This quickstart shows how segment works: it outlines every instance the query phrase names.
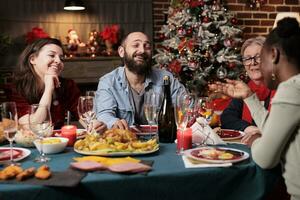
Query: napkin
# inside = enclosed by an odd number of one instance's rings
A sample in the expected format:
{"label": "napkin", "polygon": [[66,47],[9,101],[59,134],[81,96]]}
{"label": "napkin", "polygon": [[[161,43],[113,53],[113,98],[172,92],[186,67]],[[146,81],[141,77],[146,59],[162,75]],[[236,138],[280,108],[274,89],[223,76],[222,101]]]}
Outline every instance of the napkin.
{"label": "napkin", "polygon": [[208,163],[199,161],[188,157],[184,155],[182,157],[185,167],[186,168],[200,168],[217,167],[228,167],[232,166],[232,163]]}
{"label": "napkin", "polygon": [[209,144],[214,145],[221,144],[225,145],[226,144],[213,130],[209,125],[206,120],[202,117],[198,117],[195,123],[191,126],[192,130],[192,143],[199,144]]}

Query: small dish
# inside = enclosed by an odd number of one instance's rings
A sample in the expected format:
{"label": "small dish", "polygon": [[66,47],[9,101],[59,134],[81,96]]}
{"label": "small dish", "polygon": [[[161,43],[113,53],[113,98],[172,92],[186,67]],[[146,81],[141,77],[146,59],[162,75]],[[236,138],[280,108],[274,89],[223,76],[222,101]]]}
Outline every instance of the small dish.
{"label": "small dish", "polygon": [[241,131],[229,129],[222,129],[218,132],[217,133],[220,137],[222,139],[225,141],[228,141],[240,139],[245,135],[245,133]]}
{"label": "small dish", "polygon": [[[43,139],[43,152],[46,154],[53,154],[61,152],[65,149],[69,140],[68,138],[60,137],[48,137]],[[40,151],[41,147],[41,145],[40,140],[35,140],[34,143],[37,149]]]}

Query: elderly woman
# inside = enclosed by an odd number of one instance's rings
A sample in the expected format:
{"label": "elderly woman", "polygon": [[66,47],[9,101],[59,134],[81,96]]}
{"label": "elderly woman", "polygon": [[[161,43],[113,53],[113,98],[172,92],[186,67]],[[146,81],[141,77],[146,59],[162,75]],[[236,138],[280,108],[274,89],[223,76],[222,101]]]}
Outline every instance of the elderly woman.
{"label": "elderly woman", "polygon": [[299,49],[300,43],[300,28],[299,24],[295,18],[284,18],[278,22],[277,28],[273,29],[268,36],[262,50],[261,57],[262,66],[261,70],[264,77],[265,84],[271,89],[278,89],[272,101],[272,109],[269,113],[264,111],[257,95],[251,91],[247,85],[239,81],[230,81],[226,84],[219,83],[216,90],[222,92],[235,98],[242,98],[249,108],[254,119],[260,129],[262,134],[256,134],[250,141],[253,160],[261,167],[267,169],[272,168],[281,163],[283,167],[283,175],[287,188],[292,200],[300,200],[300,175],[299,171],[300,161],[300,107],[300,53]]}
{"label": "elderly woman", "polygon": [[[250,80],[248,83],[248,85],[252,91],[256,93],[258,97],[263,103],[266,110],[270,109],[270,102],[273,92],[266,87],[263,82],[263,77],[261,72],[260,65],[261,59],[260,54],[263,44],[265,41],[264,37],[258,36],[260,37],[251,38],[245,41],[241,49],[241,53],[243,57],[243,63],[248,76],[249,76]],[[227,129],[231,129],[244,131],[245,135],[241,142],[248,144],[249,139],[254,135],[260,132],[252,118],[249,109],[245,103],[240,99],[233,99],[229,105],[223,112],[221,116],[221,122],[222,128]]]}

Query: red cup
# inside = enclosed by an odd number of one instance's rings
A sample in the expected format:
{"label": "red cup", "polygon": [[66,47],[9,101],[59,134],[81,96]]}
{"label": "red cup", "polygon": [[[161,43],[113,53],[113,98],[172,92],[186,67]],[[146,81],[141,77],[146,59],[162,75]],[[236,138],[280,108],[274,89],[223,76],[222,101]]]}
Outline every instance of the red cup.
{"label": "red cup", "polygon": [[61,129],[61,136],[69,139],[69,140],[67,145],[69,146],[73,146],[76,140],[76,133],[77,127],[74,125],[65,125],[67,126],[63,126]]}
{"label": "red cup", "polygon": [[184,150],[192,148],[192,130],[191,128],[187,128],[182,132],[179,128],[177,131],[177,150],[180,150],[182,147]]}

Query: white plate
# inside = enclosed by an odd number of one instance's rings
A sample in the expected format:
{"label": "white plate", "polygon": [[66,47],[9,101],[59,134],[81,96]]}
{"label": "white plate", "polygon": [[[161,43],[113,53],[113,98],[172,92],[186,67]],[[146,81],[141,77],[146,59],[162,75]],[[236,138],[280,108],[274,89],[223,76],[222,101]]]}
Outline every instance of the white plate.
{"label": "white plate", "polygon": [[217,133],[222,140],[226,141],[230,141],[240,139],[246,134],[242,131],[235,130],[229,129],[222,129],[219,131],[228,132],[228,134],[224,135],[223,136],[221,132],[220,134],[218,133]]}
{"label": "white plate", "polygon": [[[197,148],[193,149],[187,150],[183,153],[187,156],[193,159],[205,162],[212,163],[234,163],[239,162],[245,160],[249,158],[249,154],[247,152],[232,148],[220,147],[211,147],[206,146]],[[224,155],[223,153],[219,154],[220,152],[231,153],[234,157],[230,159],[222,158],[215,156],[210,156],[213,155]]]}
{"label": "white plate", "polygon": [[[16,161],[19,161],[25,158],[31,154],[31,151],[27,149],[23,148],[13,147],[14,150],[21,151],[21,154],[12,160]],[[10,149],[9,147],[0,147],[0,151],[7,150],[8,150],[9,153]],[[4,163],[10,160],[10,158],[3,160],[0,161],[0,163]]]}
{"label": "white plate", "polygon": [[87,155],[105,156],[112,156],[110,157],[117,156],[126,156],[143,155],[150,154],[155,152],[159,150],[159,148],[149,151],[139,152],[108,152],[104,150],[96,151],[84,151],[78,150],[74,148],[74,151],[80,154]]}
{"label": "white plate", "polygon": [[[84,129],[77,129],[76,132],[77,136],[76,139],[81,139],[85,137],[84,131],[85,132],[87,131]],[[61,130],[59,129],[57,130],[53,130],[53,135],[57,137],[61,137]]]}

